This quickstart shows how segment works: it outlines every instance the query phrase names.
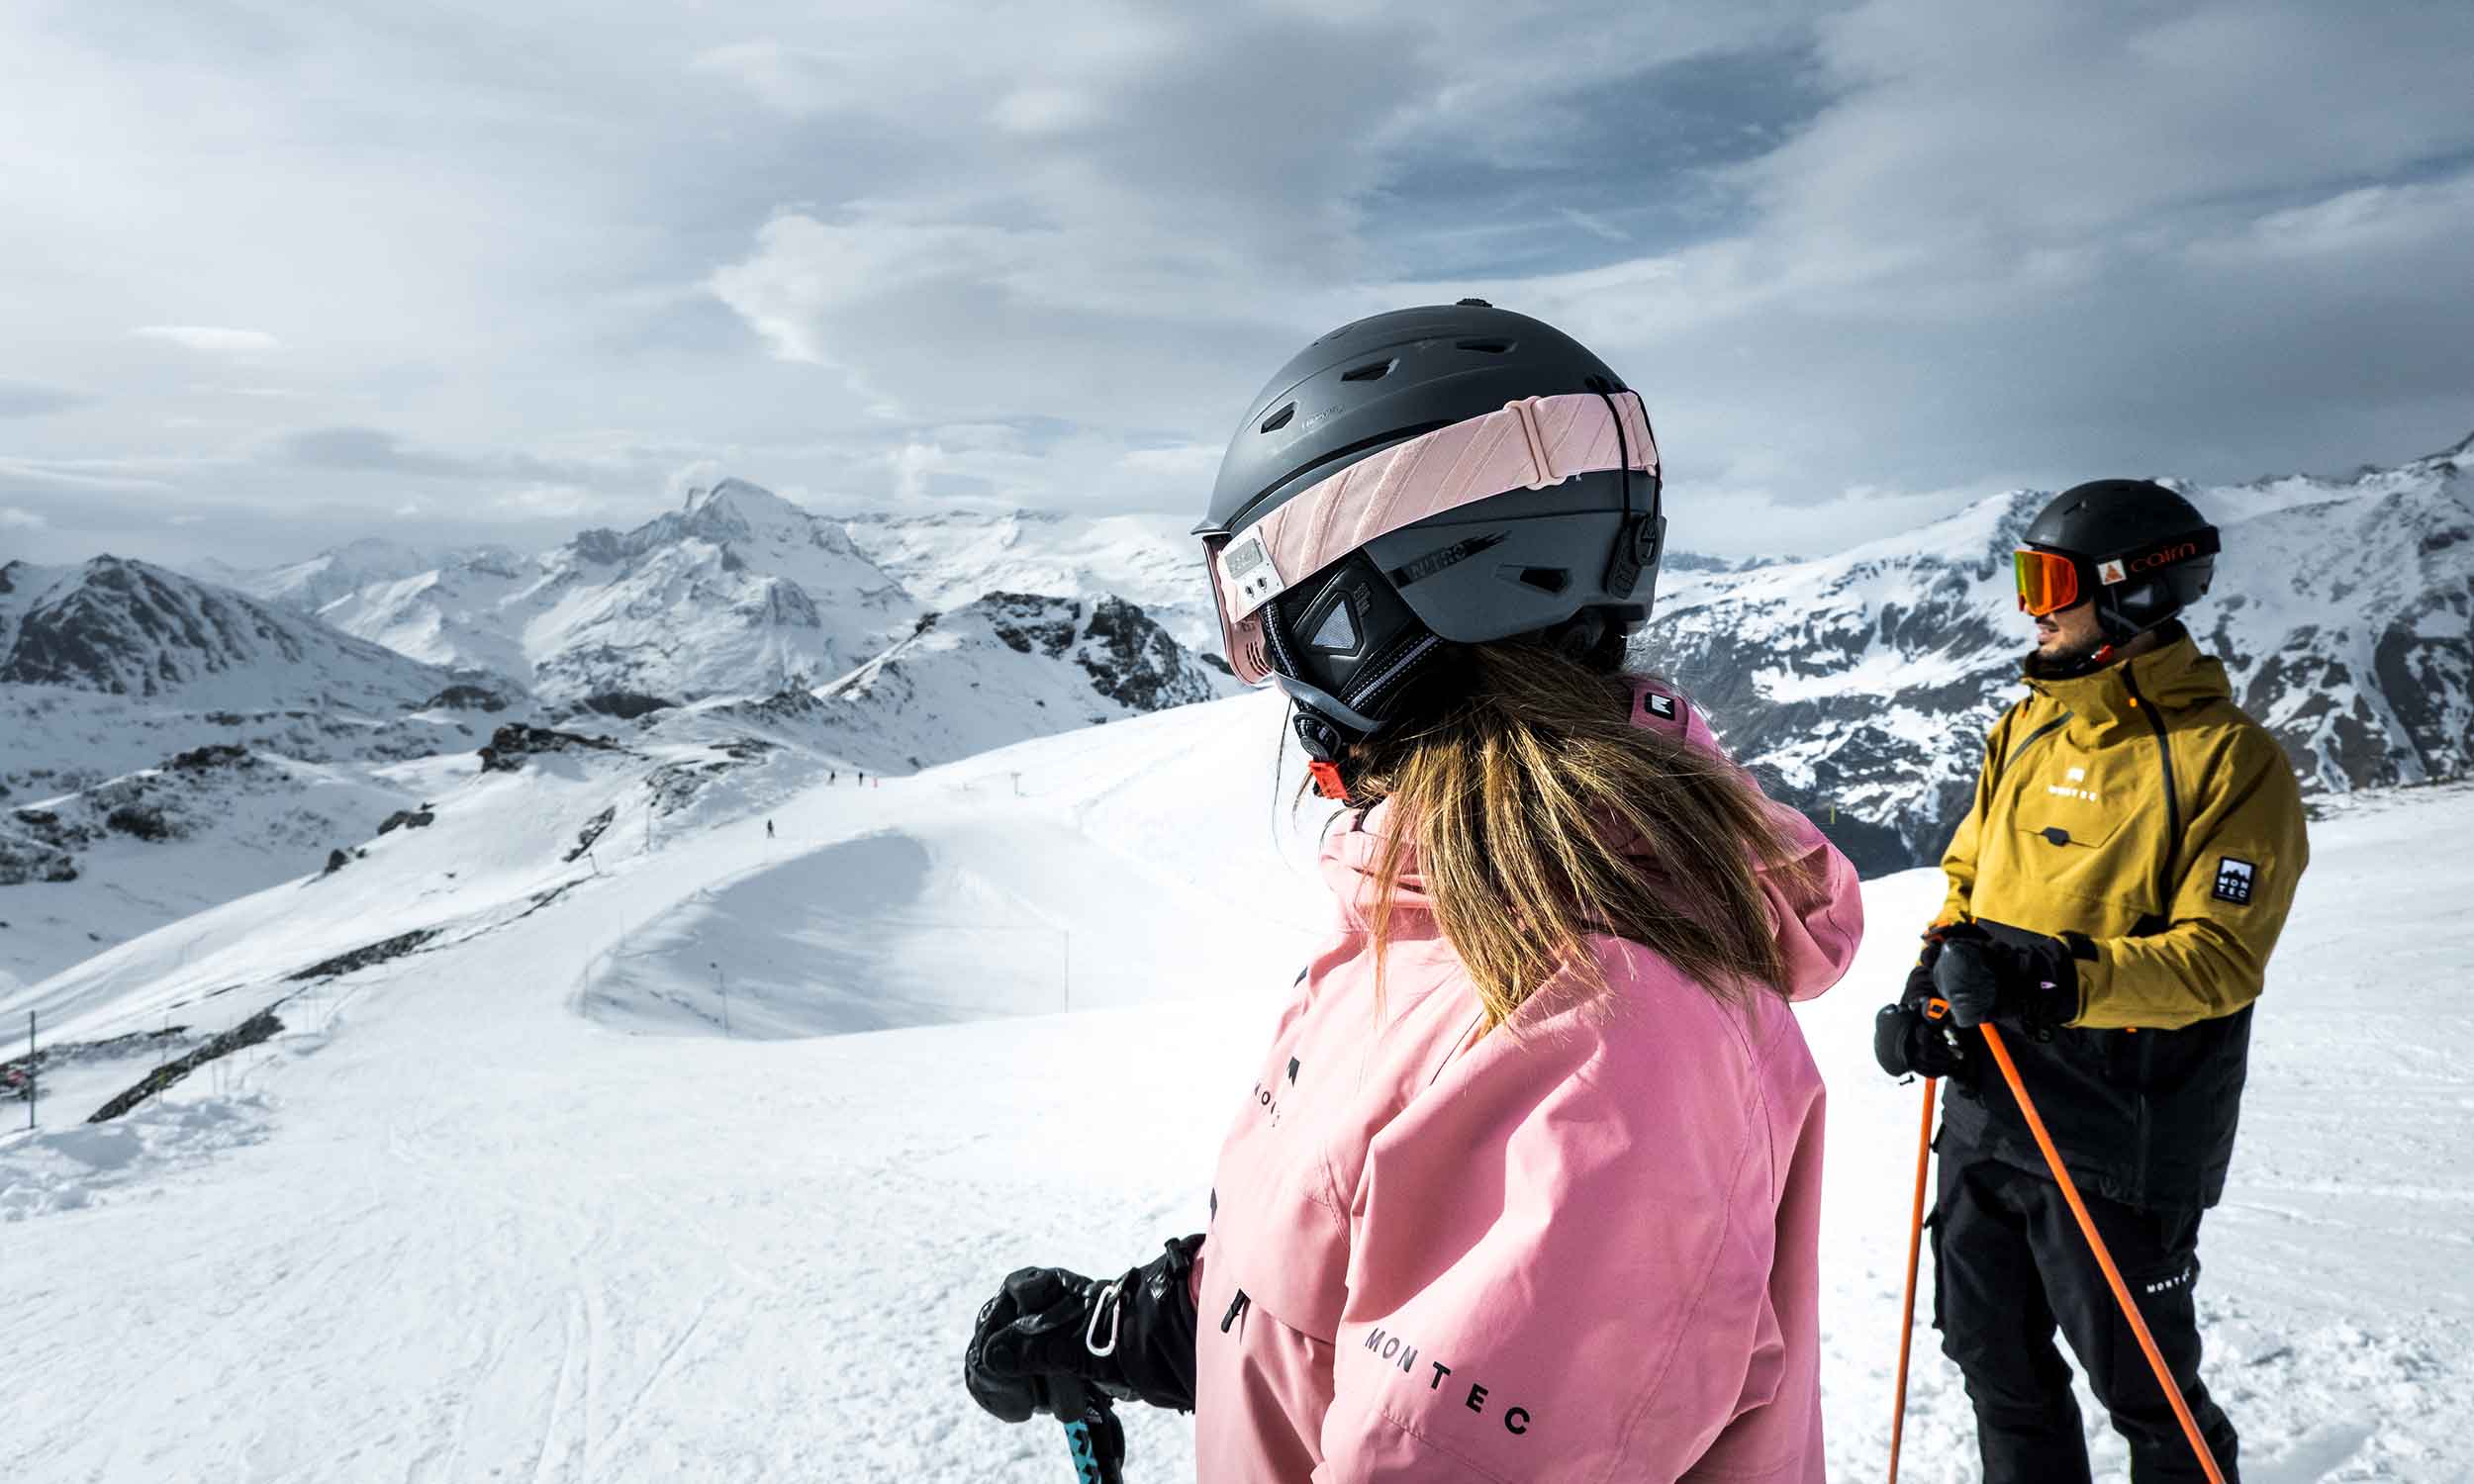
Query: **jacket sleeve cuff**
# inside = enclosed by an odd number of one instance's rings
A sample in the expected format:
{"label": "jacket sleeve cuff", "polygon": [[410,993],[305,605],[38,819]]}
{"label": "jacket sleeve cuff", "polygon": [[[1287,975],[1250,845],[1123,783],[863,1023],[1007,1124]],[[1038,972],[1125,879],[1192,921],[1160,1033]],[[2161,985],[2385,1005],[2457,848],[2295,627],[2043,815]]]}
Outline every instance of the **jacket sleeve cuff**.
{"label": "jacket sleeve cuff", "polygon": [[2072,1026],[2085,1026],[2092,1010],[2108,998],[2111,991],[2112,962],[2103,946],[2081,934],[2073,932],[2063,935],[2071,947],[2078,1005],[2064,1024]]}

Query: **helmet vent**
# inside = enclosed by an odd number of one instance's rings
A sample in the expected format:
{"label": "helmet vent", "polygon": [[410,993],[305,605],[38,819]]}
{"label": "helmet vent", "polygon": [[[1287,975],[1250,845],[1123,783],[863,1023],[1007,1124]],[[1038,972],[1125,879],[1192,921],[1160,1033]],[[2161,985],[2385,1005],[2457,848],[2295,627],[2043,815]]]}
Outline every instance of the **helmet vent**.
{"label": "helmet vent", "polygon": [[1561,594],[1570,584],[1569,570],[1561,568],[1524,567],[1515,570],[1512,574],[1517,582],[1549,594]]}
{"label": "helmet vent", "polygon": [[1359,644],[1359,634],[1348,603],[1344,601],[1335,604],[1324,622],[1308,643],[1315,649],[1344,654],[1355,652]]}
{"label": "helmet vent", "polygon": [[1293,417],[1295,411],[1295,403],[1289,402],[1272,414],[1263,420],[1259,427],[1260,432],[1269,433],[1285,426]]}
{"label": "helmet vent", "polygon": [[1358,366],[1344,373],[1340,379],[1344,382],[1363,382],[1380,379],[1391,371],[1397,364],[1396,359],[1385,359]]}
{"label": "helmet vent", "polygon": [[1501,354],[1509,351],[1515,346],[1512,340],[1501,338],[1465,338],[1456,342],[1456,348],[1467,351],[1490,354]]}

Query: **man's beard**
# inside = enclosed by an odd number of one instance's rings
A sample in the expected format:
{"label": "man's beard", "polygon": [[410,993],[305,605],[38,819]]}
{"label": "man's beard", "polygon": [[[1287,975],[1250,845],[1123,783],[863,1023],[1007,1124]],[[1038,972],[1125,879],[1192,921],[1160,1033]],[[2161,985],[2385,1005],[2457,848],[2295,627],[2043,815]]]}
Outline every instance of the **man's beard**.
{"label": "man's beard", "polygon": [[2111,648],[2110,642],[2101,634],[2078,644],[2058,646],[2049,651],[2040,648],[2031,650],[2023,666],[2024,674],[2033,679],[2061,680],[2079,678],[2102,668],[2104,662],[2098,658]]}

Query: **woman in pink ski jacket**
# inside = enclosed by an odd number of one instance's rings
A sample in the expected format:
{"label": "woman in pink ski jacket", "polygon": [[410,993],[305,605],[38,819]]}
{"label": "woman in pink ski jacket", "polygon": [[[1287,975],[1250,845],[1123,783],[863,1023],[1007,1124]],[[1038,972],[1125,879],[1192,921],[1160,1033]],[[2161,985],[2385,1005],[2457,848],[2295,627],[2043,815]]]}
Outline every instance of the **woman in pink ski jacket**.
{"label": "woman in pink ski jacket", "polygon": [[1821,993],[1850,964],[1861,931],[1855,872],[1804,817],[1763,797],[1674,687],[1621,672],[1626,640],[1647,616],[1663,535],[1656,446],[1640,402],[1588,351],[1543,323],[1467,301],[1362,320],[1318,340],[1275,377],[1239,427],[1201,530],[1234,672],[1286,690],[1316,787],[1341,804],[1320,859],[1337,907],[1330,937],[1302,972],[1219,1156],[1207,1232],[1105,1283],[1054,1268],[1018,1269],[981,1313],[964,1361],[971,1393],[996,1416],[1082,1415],[1090,1393],[1192,1410],[1201,1481],[1822,1479],[1816,1288],[1824,1093],[1787,1001]]}

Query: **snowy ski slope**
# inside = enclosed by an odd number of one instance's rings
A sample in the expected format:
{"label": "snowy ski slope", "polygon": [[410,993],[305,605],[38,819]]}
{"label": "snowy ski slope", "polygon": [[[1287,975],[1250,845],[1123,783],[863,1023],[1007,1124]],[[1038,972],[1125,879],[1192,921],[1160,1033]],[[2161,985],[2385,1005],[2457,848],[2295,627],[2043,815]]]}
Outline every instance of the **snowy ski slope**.
{"label": "snowy ski slope", "polygon": [[[277,1000],[285,1029],[107,1126],[73,1122],[150,1066],[150,1051],[56,1069],[37,1135],[0,1135],[0,1352],[9,1358],[0,1476],[25,1479],[1058,1480],[1069,1476],[1055,1429],[1000,1427],[971,1408],[956,1377],[969,1317],[1005,1269],[1032,1259],[1112,1271],[1202,1223],[1213,1151],[1323,903],[1307,863],[1317,816],[1274,800],[1278,705],[1258,695],[1049,738],[862,789],[789,751],[718,777],[681,810],[648,811],[642,772],[590,756],[532,758],[520,774],[421,779],[439,815],[314,886],[291,881],[173,924],[0,1000],[0,1031],[36,1006],[64,1039],[233,1026]],[[2315,831],[2316,860],[2263,1002],[2235,1181],[2203,1240],[2211,1377],[2243,1432],[2251,1480],[2468,1478],[2474,1406],[2474,1061],[2464,1034],[2474,944],[2456,847],[2474,825],[2474,788],[2362,796]],[[1871,940],[1850,981],[1803,1012],[1831,1089],[1825,1379],[1833,1477],[1876,1477],[1882,1465],[1916,1097],[1871,1067],[1867,1033],[1939,892],[1929,872],[1867,883]],[[1917,1481],[1973,1477],[1965,1401],[1924,1334],[1905,1469]],[[1131,1415],[1132,1477],[1190,1477],[1185,1420]],[[422,931],[416,950],[343,974],[293,977],[338,955]],[[617,815],[588,858],[561,859],[605,807]],[[2098,1423],[2098,1473],[2121,1477],[2124,1452]]]}

